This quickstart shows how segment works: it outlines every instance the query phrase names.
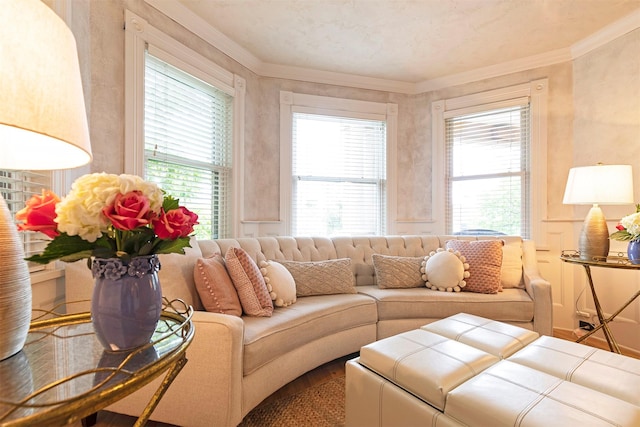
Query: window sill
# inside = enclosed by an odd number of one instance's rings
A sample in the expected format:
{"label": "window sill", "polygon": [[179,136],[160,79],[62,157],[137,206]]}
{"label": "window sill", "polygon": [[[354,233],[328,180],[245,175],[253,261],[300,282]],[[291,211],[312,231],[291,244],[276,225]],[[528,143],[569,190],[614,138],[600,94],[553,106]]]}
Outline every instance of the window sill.
{"label": "window sill", "polygon": [[65,273],[63,268],[57,267],[55,268],[38,271],[30,274],[31,283],[32,285],[43,282],[57,279],[63,277]]}

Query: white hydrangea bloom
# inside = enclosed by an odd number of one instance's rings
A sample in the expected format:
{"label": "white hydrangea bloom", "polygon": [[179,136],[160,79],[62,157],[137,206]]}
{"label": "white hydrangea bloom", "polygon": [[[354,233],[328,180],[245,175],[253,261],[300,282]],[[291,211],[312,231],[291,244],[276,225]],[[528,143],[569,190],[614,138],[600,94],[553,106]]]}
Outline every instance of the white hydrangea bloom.
{"label": "white hydrangea bloom", "polygon": [[140,191],[147,196],[150,202],[150,209],[159,214],[163,199],[163,193],[156,184],[144,181],[141,177],[126,174],[118,175],[102,173],[86,174],[78,179],[72,184],[71,192],[56,206],[58,229],[70,235],[78,235],[83,239],[92,243],[108,230],[109,221],[101,211],[112,204],[117,194],[125,194],[132,191]]}
{"label": "white hydrangea bloom", "polygon": [[640,213],[636,213],[623,217],[620,222],[625,228],[627,232],[636,237],[640,235]]}

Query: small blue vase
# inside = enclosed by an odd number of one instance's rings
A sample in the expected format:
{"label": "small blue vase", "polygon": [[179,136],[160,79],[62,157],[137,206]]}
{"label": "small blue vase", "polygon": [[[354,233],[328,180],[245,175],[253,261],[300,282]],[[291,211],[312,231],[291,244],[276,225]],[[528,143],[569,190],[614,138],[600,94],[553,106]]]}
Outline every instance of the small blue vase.
{"label": "small blue vase", "polygon": [[640,264],[640,241],[638,240],[633,240],[631,241],[630,241],[627,249],[627,253],[629,261],[633,264]]}
{"label": "small blue vase", "polygon": [[91,308],[92,321],[96,335],[99,341],[107,351],[128,351],[148,343],[155,331],[162,309],[162,293],[158,277],[160,263],[157,255],[132,258],[127,261],[117,258],[102,259],[97,257],[92,263],[92,272],[95,282]]}

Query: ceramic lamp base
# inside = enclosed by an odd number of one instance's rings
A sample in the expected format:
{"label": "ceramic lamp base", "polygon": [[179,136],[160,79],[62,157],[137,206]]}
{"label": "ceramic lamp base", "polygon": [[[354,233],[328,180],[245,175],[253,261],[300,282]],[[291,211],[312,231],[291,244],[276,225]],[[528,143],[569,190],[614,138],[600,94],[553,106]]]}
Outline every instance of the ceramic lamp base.
{"label": "ceramic lamp base", "polygon": [[609,232],[603,212],[599,206],[593,205],[584,221],[583,227],[579,239],[579,246],[580,258],[584,260],[590,260],[606,258],[608,256],[610,243],[609,238]]}
{"label": "ceramic lamp base", "polygon": [[22,241],[19,237],[16,226],[4,199],[0,196],[0,319],[2,323],[2,333],[0,333],[0,360],[8,359],[22,349],[26,340],[31,320],[32,304],[32,298],[30,277],[23,250]]}

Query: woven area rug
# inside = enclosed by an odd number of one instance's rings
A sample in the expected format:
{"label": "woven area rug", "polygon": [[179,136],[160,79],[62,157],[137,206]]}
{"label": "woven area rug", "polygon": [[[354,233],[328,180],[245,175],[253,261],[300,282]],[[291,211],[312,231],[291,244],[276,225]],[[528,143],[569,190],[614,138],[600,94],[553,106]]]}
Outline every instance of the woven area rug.
{"label": "woven area rug", "polygon": [[345,379],[343,375],[309,388],[295,395],[285,397],[257,407],[246,416],[239,427],[298,427],[302,426],[309,427],[328,427],[345,426]]}

